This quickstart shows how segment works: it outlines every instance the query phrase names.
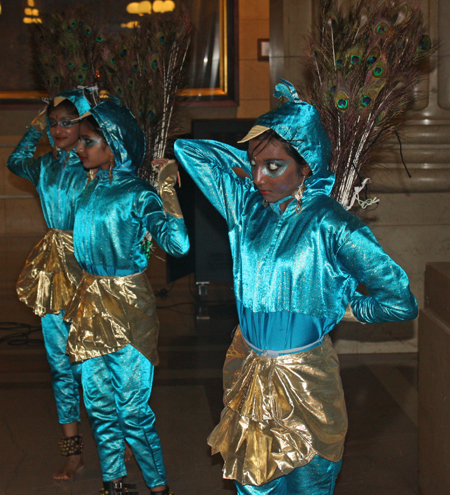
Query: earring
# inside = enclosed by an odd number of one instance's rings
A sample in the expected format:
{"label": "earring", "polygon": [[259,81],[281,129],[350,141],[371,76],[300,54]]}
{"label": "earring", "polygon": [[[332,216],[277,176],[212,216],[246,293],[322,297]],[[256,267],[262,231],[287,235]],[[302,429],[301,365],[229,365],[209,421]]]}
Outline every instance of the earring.
{"label": "earring", "polygon": [[113,175],[112,170],[115,164],[114,157],[111,153],[109,165],[109,183],[111,183],[113,178]]}
{"label": "earring", "polygon": [[296,212],[298,215],[301,211],[302,205],[302,199],[304,194],[305,188],[305,181],[303,178],[303,180],[299,187],[293,196],[297,203],[296,208]]}

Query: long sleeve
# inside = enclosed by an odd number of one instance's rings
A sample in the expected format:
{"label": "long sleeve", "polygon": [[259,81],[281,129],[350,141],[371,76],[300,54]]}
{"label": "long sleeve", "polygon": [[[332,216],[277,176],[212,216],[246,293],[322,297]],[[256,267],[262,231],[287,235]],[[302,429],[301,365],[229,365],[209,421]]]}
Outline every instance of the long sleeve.
{"label": "long sleeve", "polygon": [[353,312],[357,319],[363,322],[386,322],[411,320],[417,317],[417,302],[410,290],[408,278],[404,270],[393,261],[383,250],[369,229],[364,226],[354,231],[340,248],[337,255],[340,262],[351,275],[366,286],[369,296],[364,295],[357,292],[350,298],[350,304]]}
{"label": "long sleeve", "polygon": [[175,257],[181,257],[187,254],[189,250],[189,238],[183,217],[178,218],[163,210],[162,201],[154,192],[146,191],[138,201],[143,205],[142,212],[146,227],[159,246],[166,252]]}
{"label": "long sleeve", "polygon": [[31,126],[25,134],[7,161],[7,166],[10,171],[16,175],[30,180],[35,187],[38,185],[42,158],[32,158],[42,134],[32,126]]}
{"label": "long sleeve", "polygon": [[223,143],[207,140],[180,140],[175,142],[175,153],[179,162],[188,172],[207,198],[225,219],[230,230],[237,223],[243,208],[245,198],[249,193],[254,192],[254,186],[250,180],[237,177],[231,168],[236,167],[242,168],[247,171],[249,169],[248,160],[246,152],[237,149]]}

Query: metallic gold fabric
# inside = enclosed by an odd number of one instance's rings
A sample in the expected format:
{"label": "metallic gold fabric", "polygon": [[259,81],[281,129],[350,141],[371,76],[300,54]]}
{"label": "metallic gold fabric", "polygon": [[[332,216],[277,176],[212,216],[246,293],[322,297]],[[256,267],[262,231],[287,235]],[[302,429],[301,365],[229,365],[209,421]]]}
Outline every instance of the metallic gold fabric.
{"label": "metallic gold fabric", "polygon": [[224,367],[224,405],[221,420],[208,438],[213,454],[219,451],[224,459],[223,477],[237,480],[240,484],[262,485],[310,462],[316,454],[335,463],[342,457],[344,440],[347,429],[347,418],[337,355],[327,335],[323,344],[309,351],[272,358],[258,355],[248,347],[239,329],[228,351]]}
{"label": "metallic gold fabric", "polygon": [[72,232],[55,229],[50,229],[44,238],[37,244],[28,257],[17,282],[16,289],[20,300],[33,309],[36,315],[43,316],[47,314],[56,314],[65,309],[67,304],[70,300],[81,277],[81,270],[75,258],[74,253]]}
{"label": "metallic gold fabric", "polygon": [[177,218],[183,218],[177,195],[174,186],[177,180],[178,164],[173,160],[171,160],[161,168],[158,178],[158,191],[162,201],[164,211]]}
{"label": "metallic gold fabric", "polygon": [[159,323],[156,312],[156,300],[147,276],[143,274],[121,277],[114,277],[98,276],[83,272],[83,276],[74,296],[68,305],[64,316],[65,320],[71,322],[71,327],[68,340],[67,349],[71,362],[77,362],[112,353],[121,349],[130,343],[154,364],[158,364],[157,344],[159,329]]}

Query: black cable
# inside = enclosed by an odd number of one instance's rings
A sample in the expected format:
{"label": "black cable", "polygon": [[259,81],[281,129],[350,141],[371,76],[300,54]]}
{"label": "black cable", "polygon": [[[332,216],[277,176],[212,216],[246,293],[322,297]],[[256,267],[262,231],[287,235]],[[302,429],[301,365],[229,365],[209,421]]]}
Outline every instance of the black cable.
{"label": "black cable", "polygon": [[40,338],[30,338],[30,335],[35,332],[41,331],[41,327],[21,323],[13,322],[0,322],[0,331],[11,331],[13,332],[0,338],[0,343],[5,342],[11,346],[44,346],[44,340]]}
{"label": "black cable", "polygon": [[402,151],[402,143],[399,135],[396,129],[394,131],[397,137],[399,143],[400,151],[399,149],[400,153],[401,159],[405,169],[410,179],[412,177],[405,163]]}

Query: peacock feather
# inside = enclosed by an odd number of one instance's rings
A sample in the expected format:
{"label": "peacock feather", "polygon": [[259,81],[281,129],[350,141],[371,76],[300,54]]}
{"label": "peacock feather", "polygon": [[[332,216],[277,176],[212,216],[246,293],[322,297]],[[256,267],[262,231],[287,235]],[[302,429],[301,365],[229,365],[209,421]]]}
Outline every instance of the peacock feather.
{"label": "peacock feather", "polygon": [[31,38],[34,55],[33,59],[35,67],[34,72],[52,97],[61,92],[79,86],[94,86],[99,84],[99,73],[103,60],[103,53],[107,41],[106,30],[102,23],[93,14],[91,10],[80,4],[74,8],[63,12],[56,11],[51,15],[43,15],[43,23],[30,25],[31,33]]}
{"label": "peacock feather", "polygon": [[116,36],[110,39],[103,54],[103,69],[102,74],[106,87],[132,111],[145,135],[147,146],[145,158],[140,170],[140,177],[155,185],[157,175],[151,164],[152,160],[164,157],[168,152],[167,148],[171,143],[175,122],[173,116],[177,92],[183,82],[185,70],[184,64],[190,40],[191,26],[189,16],[183,8],[178,12],[142,16],[140,25],[128,31],[122,31]]}
{"label": "peacock feather", "polygon": [[356,186],[361,186],[370,169],[370,156],[373,149],[395,131],[406,111],[414,101],[423,62],[437,46],[427,35],[418,0],[358,0],[355,6],[346,11],[338,6],[338,0],[321,0],[319,36],[308,39],[306,63],[312,74],[313,82],[311,86],[300,88],[300,97],[316,106],[321,116],[322,122],[329,135],[332,147],[331,168],[336,175],[336,182],[332,194],[343,206],[348,207]]}

